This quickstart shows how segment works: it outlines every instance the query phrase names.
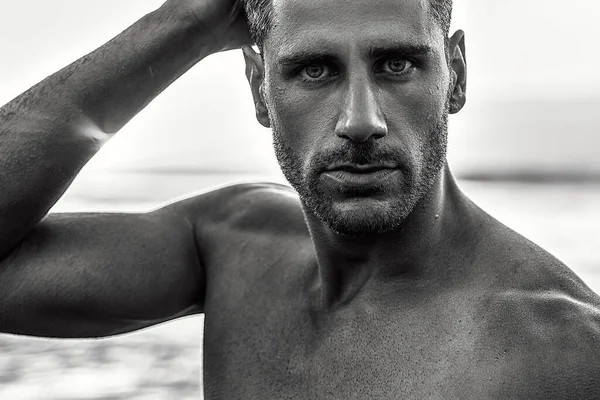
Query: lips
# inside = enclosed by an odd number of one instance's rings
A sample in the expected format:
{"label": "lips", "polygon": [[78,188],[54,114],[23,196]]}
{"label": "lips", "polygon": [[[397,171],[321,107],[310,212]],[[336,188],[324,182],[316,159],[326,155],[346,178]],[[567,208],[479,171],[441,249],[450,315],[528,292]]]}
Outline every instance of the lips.
{"label": "lips", "polygon": [[396,176],[401,172],[396,166],[380,164],[356,165],[358,164],[338,164],[327,169],[323,174],[327,179],[338,185],[360,187],[373,186],[381,183]]}
{"label": "lips", "polygon": [[359,174],[364,173],[371,173],[383,170],[397,169],[397,166],[390,164],[346,164],[339,164],[331,166],[325,170],[328,171],[345,171],[351,173]]}

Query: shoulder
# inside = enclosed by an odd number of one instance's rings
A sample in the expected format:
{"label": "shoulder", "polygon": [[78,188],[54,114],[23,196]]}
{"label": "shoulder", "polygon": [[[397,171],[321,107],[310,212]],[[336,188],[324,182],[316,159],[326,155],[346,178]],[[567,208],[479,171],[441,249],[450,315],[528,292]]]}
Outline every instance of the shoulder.
{"label": "shoulder", "polygon": [[485,339],[482,344],[488,354],[493,355],[493,362],[503,383],[501,391],[506,399],[514,397],[538,399],[553,398],[559,399],[582,398],[600,398],[600,307],[596,296],[591,293],[575,293],[557,288],[541,290],[522,289],[508,290],[497,295],[487,303],[488,313]]}
{"label": "shoulder", "polygon": [[227,186],[176,203],[193,223],[197,250],[204,266],[207,283],[205,305],[205,313],[234,315],[238,322],[250,315],[256,315],[257,310],[265,306],[260,302],[299,296],[298,287],[305,284],[312,276],[313,247],[298,196],[290,187],[272,183],[246,183]]}
{"label": "shoulder", "polygon": [[487,262],[491,264],[490,269],[494,274],[486,285],[482,312],[487,320],[491,321],[491,331],[499,334],[509,341],[508,345],[543,353],[547,351],[557,352],[568,351],[571,355],[588,353],[592,351],[598,352],[598,359],[600,363],[600,297],[589,288],[570,268],[543,249],[519,235],[515,233],[496,241],[495,253]]}
{"label": "shoulder", "polygon": [[[542,248],[501,224],[491,222],[482,232],[485,237],[480,260],[488,272],[483,291],[483,299],[476,313],[484,327],[480,345],[496,364],[503,365],[503,375],[509,376],[514,390],[545,392],[552,398],[600,398],[600,297],[595,293],[566,265]],[[537,395],[525,398],[545,398]]]}
{"label": "shoulder", "polygon": [[487,297],[482,308],[486,323],[486,341],[495,356],[504,367],[504,372],[513,383],[511,387],[524,393],[537,393],[527,398],[600,398],[600,298],[568,268],[550,255],[539,254],[536,249],[531,260],[521,260],[508,265],[521,272]]}
{"label": "shoulder", "polygon": [[567,266],[549,252],[480,210],[477,220],[477,240],[475,246],[473,260],[480,270],[485,270],[487,277],[483,286],[486,293],[516,293],[532,295],[551,292],[563,293],[576,298],[587,299],[596,303],[600,298]]}
{"label": "shoulder", "polygon": [[486,304],[490,314],[495,316],[489,319],[495,324],[491,326],[494,331],[503,335],[510,331],[516,334],[511,339],[513,346],[540,348],[536,350],[550,349],[554,346],[559,346],[554,350],[562,350],[568,348],[575,350],[579,349],[587,351],[594,350],[600,351],[600,306],[597,296],[592,293],[574,293],[557,287],[553,289],[542,288],[538,290],[524,289],[507,290],[489,298]]}
{"label": "shoulder", "polygon": [[275,183],[263,182],[253,182],[228,185],[179,200],[161,208],[158,212],[165,212],[184,217],[196,226],[197,230],[210,230],[231,229],[249,232],[275,232],[279,234],[291,233],[289,234],[307,235],[307,230],[299,198],[295,191],[288,186]]}

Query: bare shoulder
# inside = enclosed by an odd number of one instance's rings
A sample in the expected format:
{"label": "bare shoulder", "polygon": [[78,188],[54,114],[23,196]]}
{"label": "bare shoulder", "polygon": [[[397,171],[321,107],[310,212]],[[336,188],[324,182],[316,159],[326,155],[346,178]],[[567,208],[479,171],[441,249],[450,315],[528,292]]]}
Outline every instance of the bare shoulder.
{"label": "bare shoulder", "polygon": [[193,231],[197,245],[197,249],[204,259],[206,264],[218,264],[221,269],[226,265],[233,267],[236,263],[229,258],[242,253],[244,248],[250,250],[253,255],[248,258],[259,259],[264,252],[277,251],[282,248],[289,249],[302,247],[303,251],[310,249],[310,238],[298,195],[290,187],[274,183],[243,183],[226,186],[181,200],[158,210],[187,220]]}
{"label": "bare shoulder", "polygon": [[584,288],[579,290],[565,289],[557,284],[554,288],[542,287],[536,290],[519,288],[502,291],[489,297],[485,305],[492,334],[498,334],[508,347],[535,354],[547,354],[568,355],[572,359],[578,356],[586,358],[594,352],[596,361],[600,366],[600,303],[596,294]]}
{"label": "bare shoulder", "polygon": [[484,300],[478,313],[484,323],[481,345],[503,369],[499,376],[505,376],[513,383],[501,389],[503,397],[507,398],[526,393],[525,398],[600,398],[600,297],[589,288],[573,271],[545,250],[505,227],[497,226],[490,244],[490,260],[496,272],[485,290]]}
{"label": "bare shoulder", "polygon": [[495,219],[479,209],[478,215],[474,218],[477,222],[477,237],[474,261],[480,268],[487,271],[488,278],[484,282],[485,292],[502,297],[513,298],[516,293],[521,294],[516,298],[533,299],[540,295],[548,293],[562,293],[567,296],[600,306],[600,298],[567,266],[549,252]]}
{"label": "bare shoulder", "polygon": [[477,290],[479,300],[473,315],[480,325],[480,335],[477,345],[481,355],[500,384],[498,388],[498,398],[557,398],[600,398],[600,297],[595,293],[567,266],[547,251],[484,213],[476,217],[478,224],[475,264],[480,272],[477,284],[469,287],[471,293]]}
{"label": "bare shoulder", "polygon": [[292,188],[276,183],[259,182],[255,183],[244,183],[229,185],[187,198],[164,208],[170,212],[184,213],[200,230],[223,229],[235,229],[249,232],[256,231],[297,234],[307,234],[307,230],[298,196]]}
{"label": "bare shoulder", "polygon": [[564,290],[558,284],[555,288],[525,289],[507,290],[493,297],[487,304],[486,334],[481,347],[487,347],[486,351],[496,368],[496,376],[501,377],[499,391],[502,398],[555,399],[583,399],[600,398],[600,309],[596,295],[582,290],[578,293],[571,290]]}
{"label": "bare shoulder", "polygon": [[301,295],[299,288],[311,279],[311,263],[314,252],[298,196],[290,187],[272,183],[244,183],[225,187],[173,204],[186,213],[194,225],[197,248],[204,267],[207,282],[204,312],[213,316],[212,323],[216,324],[217,320],[229,325],[234,324],[227,318],[234,318],[237,323],[254,317],[259,310],[271,308],[273,299],[279,299],[280,305],[284,303],[283,299]]}

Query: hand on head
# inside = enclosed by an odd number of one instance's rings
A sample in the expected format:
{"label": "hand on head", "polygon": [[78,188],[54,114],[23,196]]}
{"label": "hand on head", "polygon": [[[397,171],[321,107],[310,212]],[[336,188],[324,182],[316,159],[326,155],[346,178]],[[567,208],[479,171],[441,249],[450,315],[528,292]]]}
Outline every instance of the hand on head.
{"label": "hand on head", "polygon": [[234,49],[238,49],[245,44],[253,44],[248,27],[243,5],[241,0],[168,0],[162,6],[173,10],[173,12],[182,13],[193,18],[195,22],[199,24],[203,30],[206,30],[214,40],[214,46],[216,51],[224,51]]}

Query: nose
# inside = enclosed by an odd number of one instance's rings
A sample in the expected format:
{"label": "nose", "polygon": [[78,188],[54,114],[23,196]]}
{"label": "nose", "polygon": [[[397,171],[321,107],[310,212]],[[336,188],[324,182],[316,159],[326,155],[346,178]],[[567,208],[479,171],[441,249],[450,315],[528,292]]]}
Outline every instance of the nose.
{"label": "nose", "polygon": [[388,129],[382,112],[379,106],[378,101],[370,82],[366,79],[361,81],[350,82],[348,89],[348,94],[345,100],[341,114],[336,126],[335,131],[337,136],[349,140],[360,143],[365,142],[372,138],[377,139],[381,139],[387,135]]}

